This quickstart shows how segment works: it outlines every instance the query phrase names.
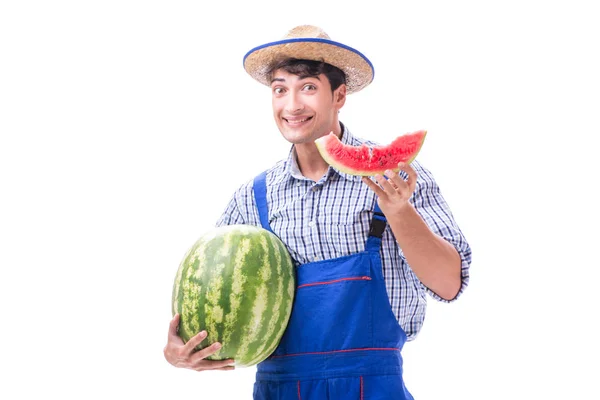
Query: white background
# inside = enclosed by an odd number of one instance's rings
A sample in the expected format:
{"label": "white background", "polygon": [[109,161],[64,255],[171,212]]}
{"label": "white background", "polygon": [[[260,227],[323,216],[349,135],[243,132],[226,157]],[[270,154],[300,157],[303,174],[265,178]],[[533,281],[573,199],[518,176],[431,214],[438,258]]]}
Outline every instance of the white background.
{"label": "white background", "polygon": [[241,59],[250,48],[282,37],[289,28],[306,23],[322,26],[331,37],[363,52],[375,64],[375,80],[366,90],[350,96],[340,118],[354,134],[385,143],[402,133],[424,128],[430,132],[418,159],[433,173],[474,251],[470,287],[460,300],[450,305],[432,302],[420,337],[405,346],[405,380],[417,399],[473,399],[600,398],[598,388],[598,245],[597,148],[600,82],[598,14],[590,1],[507,1],[397,2],[393,9],[381,2],[247,2],[241,3],[186,1],[22,1],[4,1],[0,7],[0,329],[1,399],[92,399],[199,398],[250,399],[255,369],[201,373],[173,368],[164,359],[173,278],[182,256],[195,239],[212,226],[239,185],[287,155],[289,147],[272,122],[269,90],[247,77]]}

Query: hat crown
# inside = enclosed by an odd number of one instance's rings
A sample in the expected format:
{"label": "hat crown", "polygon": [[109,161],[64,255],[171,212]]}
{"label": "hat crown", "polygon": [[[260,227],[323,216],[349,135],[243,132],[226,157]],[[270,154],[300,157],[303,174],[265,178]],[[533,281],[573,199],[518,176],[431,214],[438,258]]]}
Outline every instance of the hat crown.
{"label": "hat crown", "polygon": [[331,40],[325,31],[319,27],[311,25],[299,25],[288,31],[282,40],[267,43],[252,49],[244,56],[243,63],[246,70],[252,77],[268,87],[271,83],[270,72],[275,64],[284,59],[312,60],[329,64],[339,68],[346,75],[346,85],[348,94],[357,92],[370,84],[374,76],[373,65],[363,54],[348,46]]}
{"label": "hat crown", "polygon": [[318,27],[310,25],[300,25],[290,30],[284,37],[284,39],[299,38],[317,38],[330,40],[330,38],[325,31]]}

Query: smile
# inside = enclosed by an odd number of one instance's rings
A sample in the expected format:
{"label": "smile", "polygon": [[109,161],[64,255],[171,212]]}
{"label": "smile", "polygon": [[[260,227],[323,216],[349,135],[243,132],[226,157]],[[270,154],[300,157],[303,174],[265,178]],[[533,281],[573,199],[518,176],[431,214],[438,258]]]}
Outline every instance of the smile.
{"label": "smile", "polygon": [[312,119],[314,117],[310,116],[312,117],[308,117],[301,119],[291,119],[283,118],[288,124],[293,125],[298,125],[303,123]]}

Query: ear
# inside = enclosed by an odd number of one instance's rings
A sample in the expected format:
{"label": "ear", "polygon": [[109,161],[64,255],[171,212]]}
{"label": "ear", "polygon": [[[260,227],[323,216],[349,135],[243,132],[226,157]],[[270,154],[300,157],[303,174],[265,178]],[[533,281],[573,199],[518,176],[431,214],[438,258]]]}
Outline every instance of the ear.
{"label": "ear", "polygon": [[334,92],[333,94],[333,98],[334,104],[338,110],[342,108],[344,105],[346,100],[347,92],[347,88],[345,84],[341,84]]}

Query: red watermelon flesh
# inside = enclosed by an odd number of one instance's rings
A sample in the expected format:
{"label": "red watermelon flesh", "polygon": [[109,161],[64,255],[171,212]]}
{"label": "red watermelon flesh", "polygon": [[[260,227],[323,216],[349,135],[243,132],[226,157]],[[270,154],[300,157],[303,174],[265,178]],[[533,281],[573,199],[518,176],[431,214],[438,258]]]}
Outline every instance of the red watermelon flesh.
{"label": "red watermelon flesh", "polygon": [[398,163],[402,162],[408,164],[415,159],[423,144],[427,132],[424,129],[399,136],[388,145],[370,147],[366,145],[354,146],[343,144],[335,134],[331,133],[316,140],[315,143],[321,155],[326,162],[341,171],[351,175],[366,176],[372,176],[376,174],[383,174],[386,170],[399,171]]}

